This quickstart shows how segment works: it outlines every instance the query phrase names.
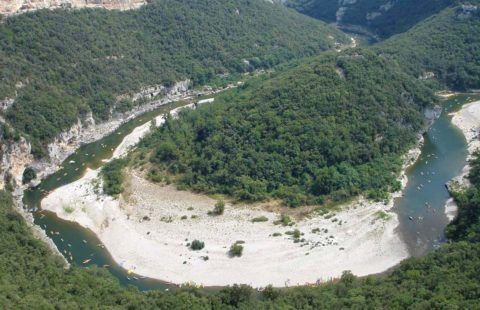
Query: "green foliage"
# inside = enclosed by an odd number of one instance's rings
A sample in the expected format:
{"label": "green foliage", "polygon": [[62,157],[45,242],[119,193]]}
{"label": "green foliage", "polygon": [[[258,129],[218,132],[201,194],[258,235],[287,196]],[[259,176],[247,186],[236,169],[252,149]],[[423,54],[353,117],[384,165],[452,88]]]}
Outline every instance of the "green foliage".
{"label": "green foliage", "polygon": [[292,236],[296,239],[299,239],[301,236],[301,232],[297,229],[296,228],[293,232]]}
{"label": "green foliage", "polygon": [[30,181],[34,180],[37,176],[35,171],[32,167],[28,167],[24,170],[22,178],[22,182],[23,184],[27,184],[31,182]]}
{"label": "green foliage", "polygon": [[107,163],[103,166],[101,171],[101,175],[103,182],[103,192],[108,195],[117,196],[122,193],[124,189],[123,186],[124,177],[123,170],[127,164],[127,159],[116,159]]}
{"label": "green foliage", "polygon": [[473,185],[466,190],[458,193],[454,193],[454,197],[459,209],[458,210],[458,215],[447,228],[446,233],[449,238],[455,240],[466,240],[464,241],[479,243],[480,241],[480,154],[478,151],[470,162],[471,168],[468,178]]}
{"label": "green foliage", "polygon": [[190,246],[191,249],[194,250],[200,250],[204,248],[205,244],[205,243],[199,240],[193,240]]}
{"label": "green foliage", "polygon": [[454,0],[431,0],[427,1],[405,0],[400,1],[380,0],[361,0],[346,2],[348,1],[326,0],[287,0],[286,3],[300,12],[316,18],[330,22],[337,21],[337,13],[341,7],[345,8],[339,25],[352,25],[364,27],[381,37],[387,37],[407,30],[419,22],[440,11],[457,1]]}
{"label": "green foliage", "polygon": [[214,207],[213,213],[217,215],[222,215],[224,212],[225,206],[225,202],[222,200],[221,200],[217,202]]}
{"label": "green foliage", "polygon": [[209,215],[220,216],[218,215],[223,215],[225,207],[225,202],[223,200],[219,200],[215,205],[213,210],[208,212]]}
{"label": "green foliage", "polygon": [[[14,211],[11,196],[5,192],[0,192],[0,247],[6,251],[0,251],[0,304],[5,308],[68,308],[174,309],[217,309],[233,307],[247,309],[331,309],[350,308],[373,309],[403,309],[407,308],[428,309],[448,308],[453,309],[476,309],[480,298],[480,281],[477,274],[480,269],[480,250],[478,222],[478,207],[480,203],[473,196],[465,195],[465,204],[459,199],[459,216],[449,229],[452,242],[425,256],[405,260],[391,274],[380,276],[370,276],[360,279],[347,272],[335,283],[329,283],[314,287],[299,287],[284,289],[266,288],[259,299],[255,298],[254,290],[249,286],[239,285],[224,288],[219,292],[205,294],[193,288],[188,288],[173,294],[168,294],[157,291],[141,293],[134,288],[123,288],[106,271],[93,267],[82,269],[75,267],[65,269],[62,261],[51,253],[44,243],[36,239],[20,215]],[[475,188],[480,187],[477,181],[480,159],[476,156],[471,179]],[[476,214],[475,220],[470,221],[471,214]]]}
{"label": "green foliage", "polygon": [[375,214],[375,216],[379,219],[383,221],[389,221],[391,219],[391,215],[390,215],[384,211],[377,211]]}
{"label": "green foliage", "polygon": [[230,256],[234,257],[238,257],[242,256],[244,247],[243,247],[242,243],[240,243],[238,241],[231,245],[229,252]]}
{"label": "green foliage", "polygon": [[[306,18],[279,5],[272,5],[264,1],[236,0],[201,0],[197,1],[181,0],[155,0],[137,10],[115,11],[87,9],[77,10],[42,10],[5,19],[0,24],[0,98],[18,95],[13,106],[5,113],[9,122],[33,142],[36,157],[45,156],[44,145],[59,133],[67,129],[90,110],[97,120],[105,120],[115,111],[128,111],[133,103],[124,99],[117,99],[118,95],[131,94],[147,85],[162,84],[168,86],[177,81],[189,78],[198,86],[220,75],[249,72],[259,68],[268,68],[291,59],[314,54],[334,46],[334,40],[328,39],[328,35],[333,35],[337,41],[346,42],[345,37],[342,33],[320,22]],[[14,86],[20,82],[24,83],[22,88]]]}
{"label": "green foliage", "polygon": [[[153,150],[150,160],[155,163],[155,168],[176,174],[181,187],[203,192],[224,194],[246,201],[259,201],[277,197],[290,207],[308,204],[318,204],[328,200],[341,201],[369,190],[377,198],[397,187],[396,176],[402,165],[400,157],[416,140],[416,135],[423,125],[422,108],[434,100],[430,91],[401,71],[396,65],[367,51],[356,50],[338,54],[328,53],[278,74],[273,79],[252,81],[241,88],[217,96],[216,103],[180,113],[179,119],[173,119],[144,140],[139,147],[145,152]],[[175,155],[162,159],[163,154],[170,154],[174,149]]]}
{"label": "green foliage", "polygon": [[52,254],[51,250],[41,241],[34,237],[21,215],[14,211],[11,196],[7,193],[0,190],[0,247],[4,250],[0,251],[0,302],[1,308],[10,309],[39,309],[82,308],[86,309],[103,308],[109,308],[152,309],[156,307],[167,308],[177,308],[181,305],[188,304],[192,307],[200,307],[207,308],[208,301],[202,297],[196,297],[192,295],[179,296],[167,295],[157,292],[143,294],[134,288],[123,288],[108,272],[103,269],[92,267],[86,269],[74,267],[66,269],[62,260],[57,256]]}
{"label": "green foliage", "polygon": [[284,226],[290,225],[292,222],[292,221],[289,215],[285,213],[283,213],[280,215],[280,219],[274,222],[275,225],[282,224]]}
{"label": "green foliage", "polygon": [[259,216],[261,217],[256,217],[251,220],[253,223],[260,222],[267,222],[268,220],[268,218],[264,216]]}
{"label": "green foliage", "polygon": [[[380,53],[385,56],[396,60],[410,73],[416,77],[420,77],[426,72],[434,72],[435,78],[430,82],[435,86],[443,88],[446,86],[457,90],[480,89],[480,53],[478,53],[480,46],[480,10],[472,11],[465,10],[460,6],[455,6],[444,10],[438,14],[420,23],[405,33],[391,38],[380,44],[376,49]],[[479,0],[462,2],[480,5]]]}

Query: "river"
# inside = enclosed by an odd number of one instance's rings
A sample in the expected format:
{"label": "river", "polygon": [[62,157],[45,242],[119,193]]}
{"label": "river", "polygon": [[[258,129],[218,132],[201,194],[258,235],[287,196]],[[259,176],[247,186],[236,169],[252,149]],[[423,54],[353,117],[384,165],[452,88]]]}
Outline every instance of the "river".
{"label": "river", "polygon": [[467,143],[461,131],[452,125],[450,113],[458,111],[465,103],[480,99],[480,96],[469,95],[465,94],[456,96],[444,101],[442,114],[432,125],[424,135],[424,142],[419,160],[407,170],[408,183],[403,192],[403,196],[396,200],[394,209],[399,216],[400,224],[399,229],[409,249],[410,254],[414,256],[420,256],[437,247],[444,241],[444,230],[448,222],[445,212],[445,204],[449,197],[445,184],[454,177],[461,174],[462,169],[466,164],[467,152]]}
{"label": "river", "polygon": [[[425,141],[419,160],[407,172],[409,181],[402,197],[396,200],[394,209],[399,214],[400,222],[399,230],[408,246],[411,254],[415,256],[422,255],[439,245],[444,240],[443,231],[448,222],[444,212],[445,203],[449,196],[444,184],[458,174],[466,163],[467,152],[465,139],[459,130],[452,126],[448,113],[460,108],[464,103],[480,96],[459,95],[444,101],[444,111],[438,120],[434,122],[425,135]],[[133,285],[142,290],[159,289],[174,290],[176,286],[157,280],[132,276],[120,264],[116,264],[108,252],[92,232],[76,224],[60,219],[53,213],[40,210],[33,213],[36,224],[40,226],[54,242],[70,263],[87,268],[92,265],[103,266],[124,285]],[[81,178],[87,168],[96,169],[102,165],[102,161],[110,158],[114,150],[134,128],[152,120],[153,118],[186,103],[178,102],[160,108],[142,115],[123,125],[111,134],[98,141],[82,146],[64,162],[61,169],[41,182],[39,186],[25,192],[24,203],[29,209],[39,208],[41,199],[50,191]],[[82,263],[88,259],[87,265]]]}

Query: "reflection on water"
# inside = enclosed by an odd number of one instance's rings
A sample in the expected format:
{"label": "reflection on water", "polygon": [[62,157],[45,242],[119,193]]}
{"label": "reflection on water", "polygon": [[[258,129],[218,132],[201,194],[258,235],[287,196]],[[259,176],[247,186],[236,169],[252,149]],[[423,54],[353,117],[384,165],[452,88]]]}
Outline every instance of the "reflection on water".
{"label": "reflection on water", "polygon": [[[134,274],[130,274],[119,265],[114,262],[111,256],[98,239],[93,232],[77,224],[60,219],[53,213],[40,210],[34,213],[35,223],[45,230],[47,234],[54,242],[59,250],[70,263],[80,266],[86,266],[95,265],[106,268],[125,285],[136,285],[140,290],[157,289],[174,289],[175,287],[164,282],[146,278],[141,278]],[[114,150],[133,129],[172,109],[185,104],[185,101],[169,104],[135,118],[121,126],[114,132],[100,140],[80,147],[77,151],[65,160],[61,169],[41,182],[39,186],[33,189],[26,191],[23,200],[25,205],[30,209],[39,208],[41,199],[49,192],[61,186],[80,179],[88,168],[97,169],[102,165],[102,161],[110,158]]]}
{"label": "reflection on water", "polygon": [[445,204],[449,196],[445,184],[460,173],[466,164],[467,148],[465,139],[460,130],[451,124],[451,118],[448,114],[459,109],[465,103],[479,97],[460,95],[444,102],[444,110],[439,119],[435,121],[424,136],[425,141],[420,158],[408,171],[408,183],[402,197],[396,200],[395,209],[399,216],[400,224],[399,228],[410,250],[411,254],[415,256],[422,255],[439,245],[444,239],[444,229],[448,223],[445,213]]}
{"label": "reflection on water", "polygon": [[[400,223],[399,228],[413,255],[420,255],[436,246],[443,238],[443,231],[447,223],[444,208],[448,195],[444,184],[459,173],[465,164],[466,153],[466,143],[461,133],[451,125],[447,114],[467,101],[468,96],[461,95],[445,102],[445,111],[425,135],[425,141],[419,161],[408,170],[409,181],[403,196],[396,201],[395,208],[399,215]],[[140,290],[157,289],[175,289],[175,286],[157,280],[142,278],[129,273],[113,261],[110,255],[92,232],[76,224],[59,219],[55,214],[43,211],[34,212],[35,223],[44,229],[70,263],[80,266],[95,265],[106,268],[125,285],[136,285]],[[96,142],[83,146],[65,161],[61,170],[45,179],[38,187],[25,192],[24,199],[25,205],[30,208],[38,207],[42,198],[50,191],[81,178],[87,167],[93,169],[100,167],[103,160],[110,158],[115,148],[119,145],[123,138],[135,128],[184,103],[174,103],[145,114],[123,125],[112,134]]]}

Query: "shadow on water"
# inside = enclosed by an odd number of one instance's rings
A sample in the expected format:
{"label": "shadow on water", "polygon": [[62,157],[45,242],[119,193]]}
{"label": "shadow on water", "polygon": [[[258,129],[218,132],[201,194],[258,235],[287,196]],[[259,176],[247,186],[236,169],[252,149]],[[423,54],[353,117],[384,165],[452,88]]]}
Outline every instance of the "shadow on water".
{"label": "shadow on water", "polygon": [[[399,228],[413,255],[420,255],[433,248],[443,240],[443,231],[447,223],[444,208],[448,193],[445,188],[445,183],[458,174],[466,163],[466,142],[461,132],[452,126],[448,115],[452,110],[457,109],[468,100],[469,96],[461,95],[445,101],[443,114],[431,127],[425,135],[425,141],[419,161],[408,170],[409,181],[402,197],[395,202],[395,209],[399,215],[400,224]],[[87,267],[94,265],[107,268],[123,285],[134,285],[141,290],[160,289],[176,290],[177,286],[153,279],[142,278],[123,269],[121,264],[116,264],[109,253],[93,233],[77,224],[60,219],[53,213],[40,210],[34,212],[35,224],[39,225],[55,243],[59,250],[69,262],[77,266]],[[81,178],[87,168],[96,169],[102,165],[102,161],[111,157],[114,149],[133,129],[172,109],[185,104],[178,101],[142,115],[126,123],[113,133],[98,141],[84,145],[66,160],[61,169],[41,182],[39,186],[25,192],[24,199],[25,206],[30,209],[39,208],[41,199],[50,191]]]}
{"label": "shadow on water", "polygon": [[421,150],[421,154],[418,161],[407,171],[408,183],[401,197],[395,201],[395,210],[399,216],[400,224],[399,228],[411,254],[418,257],[439,246],[444,239],[444,230],[448,222],[445,212],[445,204],[449,197],[445,184],[460,173],[466,164],[467,150],[467,143],[461,131],[452,124],[449,114],[460,109],[462,105],[475,99],[479,100],[480,96],[466,95],[458,95],[443,102],[443,112],[424,135],[425,142]]}
{"label": "shadow on water", "polygon": [[[60,219],[53,213],[46,211],[39,210],[33,213],[35,223],[41,227],[54,242],[58,249],[70,263],[79,266],[86,267],[94,265],[107,268],[123,285],[134,285],[141,290],[158,289],[165,289],[174,290],[176,286],[160,281],[141,277],[122,268],[120,264],[115,263],[110,254],[103,246],[94,233],[74,223]],[[165,113],[175,108],[187,104],[184,102],[176,102],[161,107],[128,121],[111,134],[95,142],[81,146],[77,151],[65,160],[60,170],[44,179],[38,186],[25,192],[23,200],[25,206],[31,210],[39,209],[41,200],[50,192],[57,188],[75,181],[82,177],[87,168],[96,169],[102,165],[104,160],[111,158],[113,151],[130,132],[135,128],[150,121],[157,116]]]}

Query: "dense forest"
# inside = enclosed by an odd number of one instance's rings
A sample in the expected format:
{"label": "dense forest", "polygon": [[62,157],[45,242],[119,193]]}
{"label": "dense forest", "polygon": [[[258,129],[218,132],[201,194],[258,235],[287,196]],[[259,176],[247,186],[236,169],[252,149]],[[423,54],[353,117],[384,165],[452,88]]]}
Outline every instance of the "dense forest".
{"label": "dense forest", "polygon": [[[446,87],[457,90],[480,89],[480,32],[480,0],[461,1],[466,4],[446,9],[440,13],[420,23],[407,32],[393,37],[372,48],[386,57],[394,59],[409,73],[427,80],[433,87],[442,88]],[[428,71],[434,73],[436,77],[432,79],[428,75]],[[468,3],[475,4],[476,6],[468,5]]]}
{"label": "dense forest", "polygon": [[167,119],[167,123],[140,144],[138,157],[149,157],[151,180],[160,181],[175,178],[180,187],[208,193],[222,193],[242,200],[255,201],[273,198],[280,198],[289,206],[322,203],[328,200],[337,201],[363,193],[374,199],[383,199],[387,192],[400,189],[396,178],[402,164],[401,156],[416,142],[416,135],[423,126],[422,108],[435,101],[429,90],[401,71],[399,67],[366,50],[351,50],[343,53],[329,53],[313,59],[264,81],[252,81],[240,89],[218,96],[215,104],[202,106],[195,110],[182,113],[178,119]]}
{"label": "dense forest", "polygon": [[406,31],[417,23],[456,2],[455,0],[431,0],[427,1],[405,0],[367,0],[349,1],[327,0],[287,0],[286,4],[307,15],[329,22],[339,22],[340,26],[345,25],[351,25],[365,27],[371,32],[383,38]]}
{"label": "dense forest", "polygon": [[158,291],[140,293],[134,287],[122,288],[115,279],[105,271],[99,268],[81,269],[76,267],[65,269],[61,259],[53,255],[44,243],[35,238],[21,216],[14,211],[10,195],[6,192],[0,192],[0,247],[4,249],[0,253],[0,304],[4,308],[28,309],[35,308],[53,309],[115,307],[133,309],[229,309],[233,308],[250,309],[316,309],[320,308],[395,309],[415,308],[420,309],[473,309],[477,307],[480,296],[480,281],[478,271],[480,267],[480,158],[476,155],[470,177],[473,186],[464,192],[454,194],[460,208],[458,217],[446,229],[450,242],[424,257],[407,259],[389,275],[358,278],[346,272],[338,282],[314,287],[299,287],[287,289],[266,288],[259,296],[248,286],[226,287],[215,293],[208,293],[187,287],[175,293],[165,293]]}
{"label": "dense forest", "polygon": [[[217,96],[216,103],[181,113],[179,119],[167,119],[166,125],[152,133],[132,155],[136,164],[145,165],[149,179],[160,182],[175,182],[182,187],[205,192],[223,193],[243,200],[281,199],[289,206],[338,200],[362,193],[378,200],[399,186],[396,176],[402,164],[401,157],[414,142],[423,125],[422,108],[434,101],[430,88],[445,86],[458,89],[480,88],[479,41],[480,10],[457,5],[425,20],[405,33],[393,37],[368,51],[359,49],[326,54],[305,60],[297,67],[252,80],[240,88]],[[2,117],[33,142],[37,157],[42,155],[42,145],[85,113],[92,111],[97,119],[106,119],[116,102],[115,95],[131,92],[146,84],[170,83],[189,77],[200,85],[218,74],[241,72],[270,67],[297,57],[313,55],[332,46],[327,37],[331,33],[340,41],[344,37],[335,30],[263,1],[214,1],[161,0],[136,11],[124,12],[89,10],[41,11],[2,20],[0,24],[0,99],[18,93],[15,104]],[[171,293],[158,291],[140,292],[134,287],[124,287],[102,268],[65,268],[61,259],[51,253],[43,241],[36,239],[22,217],[15,210],[10,192],[0,192],[0,307],[8,309],[120,308],[135,309],[313,309],[325,308],[388,309],[477,309],[480,295],[480,157],[478,153],[471,163],[471,187],[461,192],[452,193],[459,207],[459,216],[445,229],[449,242],[424,257],[407,259],[387,275],[358,278],[346,271],[339,281],[314,287],[279,289],[268,287],[260,293],[247,286],[226,287],[212,293],[187,287]],[[121,193],[124,161],[113,161],[103,171],[105,190],[115,194]],[[424,1],[417,3],[418,15],[438,10],[446,1]],[[18,132],[0,122],[0,143],[18,138]],[[406,30],[419,16],[392,25],[385,35]],[[431,70],[437,79],[417,80]]]}
{"label": "dense forest", "polygon": [[262,1],[238,0],[201,0],[197,1],[179,0],[162,0],[153,2],[137,10],[123,12],[91,9],[73,10],[43,10],[4,19],[0,24],[0,98],[16,97],[15,104],[5,112],[6,120],[32,141],[35,155],[40,156],[44,155],[43,145],[63,130],[68,129],[80,116],[92,111],[95,118],[102,120],[107,119],[117,103],[116,96],[140,90],[141,86],[159,84],[170,85],[174,82],[190,78],[197,85],[223,74],[252,71],[258,68],[267,68],[298,57],[313,55],[334,46],[335,42],[347,42],[341,32],[318,21],[307,18],[282,6]]}

